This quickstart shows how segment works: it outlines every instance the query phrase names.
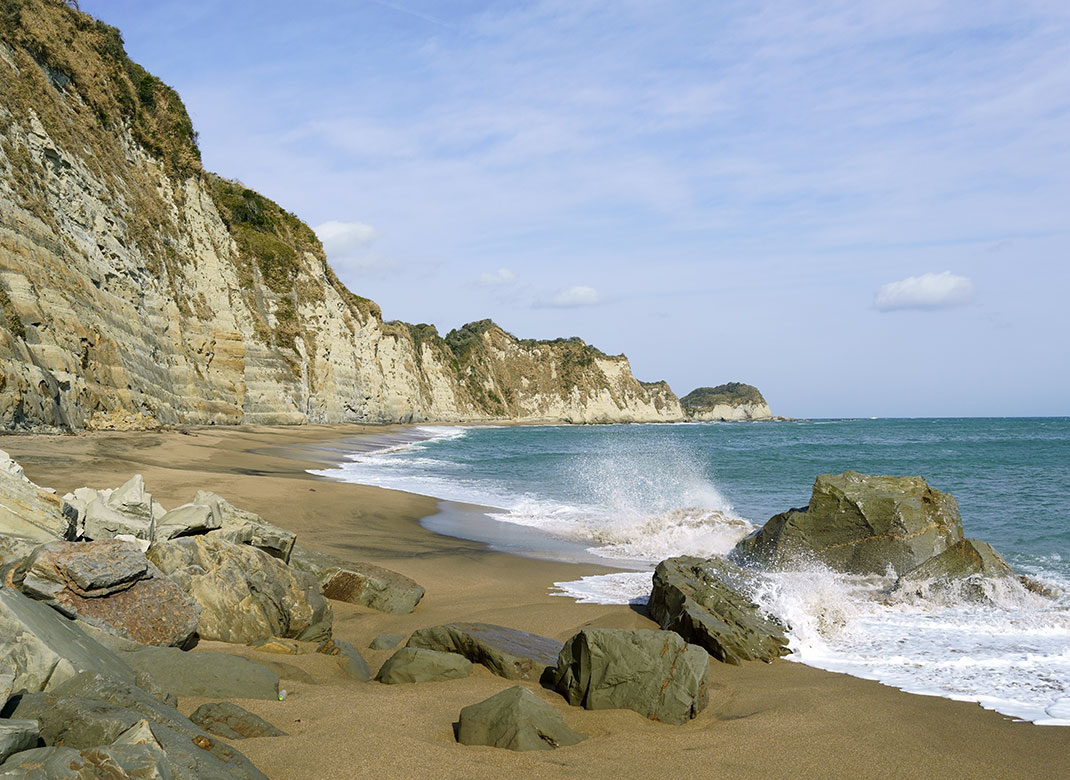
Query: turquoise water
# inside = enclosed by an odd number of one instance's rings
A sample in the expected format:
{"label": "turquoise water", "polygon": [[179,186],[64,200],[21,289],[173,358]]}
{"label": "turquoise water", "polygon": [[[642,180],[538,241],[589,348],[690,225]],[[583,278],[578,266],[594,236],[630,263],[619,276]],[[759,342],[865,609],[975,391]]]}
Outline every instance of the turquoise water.
{"label": "turquoise water", "polygon": [[[412,440],[382,452],[359,454],[330,476],[499,508],[492,515],[512,528],[510,547],[529,533],[533,548],[546,549],[545,538],[561,540],[638,572],[560,584],[563,594],[604,603],[640,600],[649,589],[649,566],[676,554],[724,555],[738,539],[776,513],[807,504],[815,475],[852,469],[868,473],[920,476],[959,499],[966,535],[989,541],[1015,568],[1065,592],[1070,591],[1070,418],[1014,419],[841,420],[764,423],[415,429]],[[908,690],[974,700],[1008,714],[1043,723],[1070,724],[1070,603],[1064,595],[1054,602],[1010,592],[997,607],[956,604],[889,603],[883,592],[892,583],[811,571],[803,573],[768,573],[758,602],[789,624],[796,660],[886,682]]]}

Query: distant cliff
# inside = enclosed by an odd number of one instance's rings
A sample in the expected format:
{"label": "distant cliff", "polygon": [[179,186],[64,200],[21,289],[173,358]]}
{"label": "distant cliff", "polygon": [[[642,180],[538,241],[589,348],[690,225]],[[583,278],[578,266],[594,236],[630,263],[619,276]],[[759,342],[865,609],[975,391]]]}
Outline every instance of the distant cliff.
{"label": "distant cliff", "polygon": [[334,274],[312,229],[279,206],[246,187],[203,171],[194,130],[178,94],[126,57],[120,32],[56,0],[2,0],[0,18],[0,429],[75,429],[125,416],[167,424],[531,420],[590,422],[678,420],[684,416],[677,399],[664,384],[643,385],[632,376],[626,357],[608,356],[576,339],[542,342],[516,339],[486,320],[440,336],[432,326],[383,321],[378,305],[347,290]]}
{"label": "distant cliff", "polygon": [[687,419],[699,421],[722,421],[767,420],[772,419],[771,411],[765,399],[756,387],[738,382],[733,382],[714,387],[699,387],[679,400]]}

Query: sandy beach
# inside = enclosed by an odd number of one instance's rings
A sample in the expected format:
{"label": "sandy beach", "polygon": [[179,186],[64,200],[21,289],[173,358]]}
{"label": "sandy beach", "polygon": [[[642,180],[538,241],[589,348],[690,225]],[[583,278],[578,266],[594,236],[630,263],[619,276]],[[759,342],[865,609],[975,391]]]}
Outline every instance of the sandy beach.
{"label": "sandy beach", "polygon": [[[569,707],[557,693],[527,684],[589,739],[572,748],[525,753],[461,746],[454,741],[453,725],[461,708],[513,685],[478,666],[472,677],[448,682],[389,686],[345,678],[331,658],[316,654],[285,656],[261,654],[246,648],[205,642],[197,648],[237,653],[259,661],[293,664],[284,676],[287,700],[238,702],[290,734],[286,737],[244,740],[234,744],[271,778],[679,778],[1050,778],[1069,777],[1070,729],[1019,723],[973,704],[907,694],[879,684],[783,661],[729,666],[713,662],[710,706],[686,726],[653,723],[630,711],[590,711]],[[657,628],[642,612],[623,606],[581,605],[549,593],[553,582],[612,570],[592,564],[564,564],[494,552],[482,544],[436,534],[421,527],[419,520],[438,511],[436,499],[335,482],[305,472],[333,461],[332,442],[349,437],[394,435],[397,427],[307,426],[295,428],[249,427],[151,433],[95,433],[66,436],[31,435],[2,437],[0,446],[22,464],[31,480],[64,493],[79,486],[112,487],[141,472],[151,493],[168,508],[187,502],[199,488],[210,490],[294,532],[305,546],[388,567],[417,580],[428,592],[412,615],[393,615],[334,601],[334,633],[359,648],[374,671],[393,651],[369,651],[368,643],[382,632],[405,634],[419,628],[461,619],[495,623],[564,640],[583,627]],[[204,700],[182,698],[179,709],[188,714]]]}

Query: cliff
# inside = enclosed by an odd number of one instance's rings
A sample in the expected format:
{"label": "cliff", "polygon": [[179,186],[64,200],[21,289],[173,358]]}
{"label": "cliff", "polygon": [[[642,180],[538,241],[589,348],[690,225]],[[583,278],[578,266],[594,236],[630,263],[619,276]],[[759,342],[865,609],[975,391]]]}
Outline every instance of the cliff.
{"label": "cliff", "polygon": [[767,420],[772,419],[771,411],[765,399],[756,387],[738,382],[733,382],[713,387],[697,388],[679,400],[687,419],[698,421],[724,421]]}
{"label": "cliff", "polygon": [[534,420],[589,422],[677,420],[684,414],[667,384],[640,384],[623,356],[608,356],[576,339],[542,342],[517,339],[485,320],[441,336],[430,326],[383,321],[378,305],[347,290],[329,267],[317,237],[301,220],[249,188],[203,171],[192,125],[178,94],[126,57],[120,32],[56,0],[3,0],[0,4],[0,350],[0,429],[77,429],[127,415],[162,424]]}

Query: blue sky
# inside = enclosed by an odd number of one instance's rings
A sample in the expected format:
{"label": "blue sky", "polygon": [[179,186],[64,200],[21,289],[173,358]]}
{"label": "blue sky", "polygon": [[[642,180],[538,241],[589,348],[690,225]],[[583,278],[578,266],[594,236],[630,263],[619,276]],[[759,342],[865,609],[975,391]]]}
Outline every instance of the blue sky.
{"label": "blue sky", "polygon": [[672,0],[547,0],[543,2],[428,2],[424,0],[229,0],[81,0],[82,9],[122,29],[130,56],[180,91],[198,128],[206,167],[262,191],[318,229],[334,266],[351,289],[380,303],[386,317],[436,324],[441,331],[488,316],[521,337],[580,336],[608,352],[628,354],[638,378],[667,379],[677,392],[737,379],[758,385],[777,413],[796,416],[1070,415],[1070,6],[1064,2],[676,2]]}

